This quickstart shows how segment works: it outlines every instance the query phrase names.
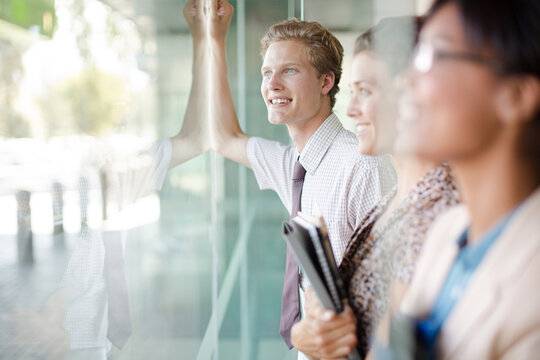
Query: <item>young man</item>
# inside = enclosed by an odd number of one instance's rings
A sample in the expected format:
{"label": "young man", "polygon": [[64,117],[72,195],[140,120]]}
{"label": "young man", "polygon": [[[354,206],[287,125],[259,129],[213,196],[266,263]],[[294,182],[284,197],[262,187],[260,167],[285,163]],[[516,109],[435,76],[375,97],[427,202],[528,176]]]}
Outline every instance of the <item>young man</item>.
{"label": "young man", "polygon": [[[210,64],[211,80],[207,95],[213,100],[209,106],[211,143],[212,148],[226,157],[253,169],[260,188],[274,190],[294,218],[298,210],[312,215],[319,208],[327,224],[336,260],[339,265],[347,243],[358,223],[379,200],[382,192],[391,188],[394,174],[389,162],[380,167],[378,158],[359,155],[356,150],[357,142],[353,133],[345,130],[332,110],[342,70],[343,49],[338,40],[326,29],[316,22],[308,22],[291,19],[272,26],[261,41],[263,59],[261,92],[268,110],[268,120],[273,124],[286,124],[294,146],[285,146],[280,143],[246,135],[239,126],[228,81],[226,58],[226,35],[234,8],[225,0],[213,0],[209,9],[203,9],[201,0],[190,0],[184,11],[197,48],[209,47],[210,62],[200,60],[200,64]],[[280,332],[290,349],[290,331],[293,324],[300,320],[298,286],[300,281],[300,298],[307,283],[307,279],[299,279],[298,266],[288,250]]]}

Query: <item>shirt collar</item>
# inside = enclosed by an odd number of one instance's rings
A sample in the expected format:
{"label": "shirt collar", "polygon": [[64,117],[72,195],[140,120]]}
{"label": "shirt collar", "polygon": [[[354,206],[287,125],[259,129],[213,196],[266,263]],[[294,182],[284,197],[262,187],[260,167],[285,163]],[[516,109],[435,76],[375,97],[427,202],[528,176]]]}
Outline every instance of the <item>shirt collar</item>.
{"label": "shirt collar", "polygon": [[313,175],[321,162],[323,157],[336,137],[343,129],[343,127],[337,116],[332,112],[309,139],[300,156],[299,161],[306,170],[308,174]]}
{"label": "shirt collar", "polygon": [[461,259],[465,266],[469,267],[474,269],[480,262],[489,249],[500,236],[520,206],[521,203],[517,205],[500,220],[483,234],[477,243],[473,244],[467,244],[468,238],[469,226],[464,232],[457,242],[460,250],[458,257]]}

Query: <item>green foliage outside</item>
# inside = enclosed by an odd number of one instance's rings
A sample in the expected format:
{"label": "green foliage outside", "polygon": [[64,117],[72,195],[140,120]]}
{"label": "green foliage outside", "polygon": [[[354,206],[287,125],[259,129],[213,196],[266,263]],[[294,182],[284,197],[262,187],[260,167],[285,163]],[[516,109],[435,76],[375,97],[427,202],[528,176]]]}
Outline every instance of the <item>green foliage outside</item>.
{"label": "green foliage outside", "polygon": [[107,133],[116,126],[120,125],[121,121],[128,115],[129,107],[127,88],[123,81],[118,76],[104,72],[95,68],[87,68],[76,77],[68,80],[59,86],[57,90],[59,99],[62,103],[66,104],[70,111],[70,119],[65,119],[72,129],[73,133],[83,133],[91,135],[99,135]]}
{"label": "green foliage outside", "polygon": [[40,27],[40,34],[52,37],[55,26],[55,13],[54,0],[0,0],[0,19],[1,19],[25,29],[36,25]]}

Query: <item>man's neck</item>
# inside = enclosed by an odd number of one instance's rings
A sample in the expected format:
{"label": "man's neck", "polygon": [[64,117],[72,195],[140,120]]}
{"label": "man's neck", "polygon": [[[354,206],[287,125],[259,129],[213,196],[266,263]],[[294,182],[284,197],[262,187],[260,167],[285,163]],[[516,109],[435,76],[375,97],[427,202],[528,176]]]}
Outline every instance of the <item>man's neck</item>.
{"label": "man's neck", "polygon": [[287,124],[288,129],[289,133],[291,139],[295,145],[299,153],[301,153],[309,140],[314,133],[315,133],[328,117],[332,113],[330,112],[323,114],[318,115],[309,120],[305,121],[300,124]]}

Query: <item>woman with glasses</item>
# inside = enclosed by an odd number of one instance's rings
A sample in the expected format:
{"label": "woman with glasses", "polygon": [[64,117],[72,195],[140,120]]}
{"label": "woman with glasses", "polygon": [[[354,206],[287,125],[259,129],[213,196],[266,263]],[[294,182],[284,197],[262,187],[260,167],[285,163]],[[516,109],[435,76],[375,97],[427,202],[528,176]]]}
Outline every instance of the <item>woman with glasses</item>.
{"label": "woman with glasses", "polygon": [[[414,279],[400,307],[401,320],[405,315],[413,319],[414,358],[449,359],[537,359],[540,353],[540,189],[540,2],[521,0],[435,0],[421,33],[413,68],[408,77],[407,106],[413,109],[409,122],[413,135],[410,144],[419,156],[434,161],[448,161],[454,169],[465,203],[452,209],[438,219],[431,230],[418,263]],[[406,358],[402,347],[395,355],[399,358]]]}
{"label": "woman with glasses", "polygon": [[350,84],[352,95],[347,114],[354,118],[357,129],[356,135],[359,142],[359,152],[373,155],[393,153],[392,159],[397,172],[398,184],[370,213],[363,221],[348,244],[340,269],[341,274],[348,291],[349,302],[355,317],[348,308],[343,315],[325,314],[331,318],[324,320],[325,312],[310,291],[306,297],[306,317],[292,329],[292,340],[296,348],[315,358],[347,355],[356,342],[360,355],[365,358],[370,346],[371,333],[385,311],[392,282],[398,282],[406,287],[412,277],[416,261],[429,226],[440,213],[458,202],[458,196],[449,167],[435,161],[419,159],[409,155],[399,132],[396,140],[396,119],[398,115],[397,97],[399,92],[394,84],[409,63],[413,44],[417,36],[420,20],[407,17],[386,19],[360,36],[355,43],[355,54],[353,59]]}

